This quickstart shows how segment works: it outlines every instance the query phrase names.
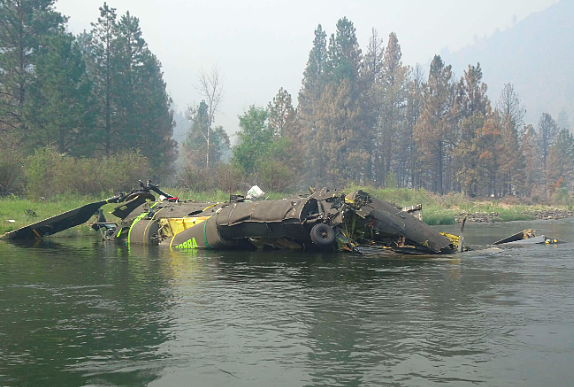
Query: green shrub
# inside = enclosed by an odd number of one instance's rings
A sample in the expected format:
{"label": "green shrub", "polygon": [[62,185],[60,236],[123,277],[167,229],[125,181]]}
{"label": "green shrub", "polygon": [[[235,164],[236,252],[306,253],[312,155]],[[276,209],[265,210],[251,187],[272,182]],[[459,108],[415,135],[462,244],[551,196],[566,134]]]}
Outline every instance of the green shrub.
{"label": "green shrub", "polygon": [[137,187],[137,181],[145,178],[150,174],[149,161],[137,152],[127,152],[123,154],[100,159],[78,158],[68,157],[48,148],[40,148],[31,156],[27,159],[24,167],[25,179],[25,192],[29,198],[48,198],[58,195],[66,195],[75,194],[80,195],[101,196],[108,195],[122,191],[128,191],[133,187]]}
{"label": "green shrub", "polygon": [[8,149],[0,149],[0,195],[3,195],[16,192],[21,192],[22,188],[24,175],[22,166],[23,164],[24,158],[20,152]]}
{"label": "green shrub", "polygon": [[450,225],[456,223],[455,219],[452,213],[447,212],[435,213],[425,213],[423,207],[423,220],[426,224],[431,225]]}
{"label": "green shrub", "polygon": [[258,182],[262,189],[278,192],[286,192],[292,187],[295,180],[295,172],[282,162],[275,159],[270,158],[266,159],[260,160],[260,165],[258,165],[258,171],[254,175],[254,181]]}

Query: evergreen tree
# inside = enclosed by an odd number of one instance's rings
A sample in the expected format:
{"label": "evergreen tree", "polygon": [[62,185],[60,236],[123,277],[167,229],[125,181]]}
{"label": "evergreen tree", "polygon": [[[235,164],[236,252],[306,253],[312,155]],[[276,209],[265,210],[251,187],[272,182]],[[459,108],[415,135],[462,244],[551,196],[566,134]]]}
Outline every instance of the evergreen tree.
{"label": "evergreen tree", "polygon": [[562,129],[558,134],[556,140],[549,150],[546,167],[544,174],[544,179],[547,184],[552,185],[550,184],[558,185],[558,181],[565,186],[571,188],[574,181],[574,136],[566,129]]}
{"label": "evergreen tree", "polygon": [[322,172],[318,181],[323,185],[334,186],[339,186],[348,181],[358,181],[358,175],[361,171],[361,166],[365,164],[368,156],[361,145],[360,130],[357,125],[360,121],[360,108],[357,103],[352,100],[352,88],[350,80],[343,80],[339,85],[332,84],[328,85],[318,105],[317,114],[317,130],[312,147],[319,150],[316,156],[319,160]]}
{"label": "evergreen tree", "polygon": [[94,95],[96,102],[96,132],[101,139],[99,148],[106,156],[130,149],[139,151],[150,160],[150,164],[156,176],[163,175],[171,169],[176,157],[176,143],[172,139],[174,123],[171,99],[167,93],[160,62],[149,49],[143,37],[138,18],[134,17],[128,12],[117,21],[116,10],[105,3],[100,9],[100,16],[97,23],[93,23],[91,35],[81,37],[82,50],[85,54],[89,72],[94,84]]}
{"label": "evergreen tree", "polygon": [[511,84],[505,84],[499,100],[497,104],[497,109],[500,115],[501,125],[501,140],[498,145],[499,163],[499,176],[500,190],[499,194],[504,195],[514,193],[523,194],[526,190],[526,177],[525,173],[526,161],[520,149],[519,140],[519,128],[523,123],[523,117],[526,111],[521,107],[519,98]]}
{"label": "evergreen tree", "polygon": [[[496,112],[489,115],[486,119],[483,127],[474,140],[477,143],[476,148],[479,154],[478,163],[478,174],[479,178],[474,192],[484,194],[498,196],[497,192],[499,161],[500,154],[497,150],[497,146],[500,142],[500,118]],[[482,113],[476,113],[473,115],[482,115]]]}
{"label": "evergreen tree", "polygon": [[145,61],[150,60],[154,61],[143,38],[138,18],[132,16],[128,11],[125,15],[121,16],[114,33],[114,45],[115,51],[113,67],[114,71],[112,78],[113,88],[111,92],[111,98],[112,104],[115,108],[115,125],[118,131],[114,142],[119,142],[125,148],[137,148],[144,144],[138,144],[138,138],[148,129],[146,123],[150,116],[146,105],[147,81],[143,78],[145,69]]}
{"label": "evergreen tree", "polygon": [[[451,149],[450,154],[454,157],[456,179],[466,194],[474,196],[477,192],[481,181],[495,189],[493,185],[496,180],[496,158],[497,154],[493,148],[493,141],[499,134],[497,117],[491,115],[490,101],[486,95],[487,87],[482,81],[482,72],[479,63],[476,67],[469,65],[457,85],[452,110],[455,138],[449,145]],[[488,169],[488,173],[483,172]]]}
{"label": "evergreen tree", "polygon": [[321,92],[323,88],[323,78],[325,70],[325,64],[327,60],[326,35],[320,24],[314,32],[315,36],[313,46],[310,52],[306,68],[304,71],[303,86],[298,96],[299,105],[299,109],[305,117],[311,117],[313,110],[313,103],[319,100]]}
{"label": "evergreen tree", "polygon": [[513,127],[517,129],[521,127],[524,124],[523,119],[526,111],[521,105],[521,101],[512,84],[508,83],[504,85],[504,86],[497,104],[497,109],[501,112],[502,116],[506,118]]}
{"label": "evergreen tree", "polygon": [[327,181],[331,184],[339,184],[345,181],[360,181],[365,174],[365,167],[369,156],[367,151],[370,139],[365,119],[364,91],[360,77],[360,72],[362,56],[357,40],[354,25],[348,19],[344,18],[338,21],[336,34],[332,35],[329,43],[328,58],[325,73],[326,85],[315,113],[317,127],[311,142],[311,149],[325,149],[329,151],[316,155],[319,178]]}
{"label": "evergreen tree", "polygon": [[296,112],[292,104],[291,96],[287,91],[282,88],[279,89],[278,93],[268,105],[269,118],[269,125],[273,131],[275,138],[289,137],[295,140],[299,138],[299,131]]}
{"label": "evergreen tree", "polygon": [[373,28],[363,63],[363,68],[362,72],[364,81],[369,83],[371,87],[381,82],[383,71],[383,54],[384,56],[383,40],[379,38],[378,31],[374,28]]}
{"label": "evergreen tree", "polygon": [[358,42],[356,35],[356,29],[351,21],[344,17],[337,22],[336,29],[336,33],[331,35],[327,55],[327,59],[325,71],[328,82],[338,83],[344,79],[351,81],[351,84],[355,84],[359,80],[359,76],[362,58],[362,54]]}
{"label": "evergreen tree", "polygon": [[34,71],[38,58],[45,53],[46,44],[55,34],[62,30],[65,18],[53,9],[55,0],[0,0],[0,131],[0,135],[6,139],[9,135],[13,135],[16,142],[20,142],[27,137],[26,124],[23,119],[23,110],[29,86],[35,79]]}
{"label": "evergreen tree", "polygon": [[313,184],[322,173],[319,156],[312,146],[315,135],[317,130],[315,112],[322,93],[324,88],[324,82],[325,64],[327,60],[326,34],[319,24],[317,28],[314,32],[314,37],[313,46],[309,54],[309,58],[305,69],[302,83],[303,85],[298,96],[298,104],[297,115],[299,123],[301,126],[301,140],[306,162],[306,167],[305,169],[307,180]]}
{"label": "evergreen tree", "polygon": [[525,193],[529,195],[532,194],[533,189],[541,183],[543,167],[542,166],[542,153],[540,147],[538,136],[532,125],[528,125],[521,131],[520,138],[520,150],[524,158],[526,166],[525,171]]}
{"label": "evergreen tree", "polygon": [[382,92],[383,56],[384,52],[382,39],[379,38],[377,30],[373,27],[366,54],[364,58],[361,76],[364,93],[365,123],[366,130],[365,149],[367,156],[365,171],[365,182],[371,183],[375,180],[374,165],[376,150],[380,149],[381,145],[377,143],[377,136],[378,120],[381,114],[382,98]]}
{"label": "evergreen tree", "polygon": [[96,23],[92,23],[92,30],[89,37],[89,47],[84,50],[89,54],[86,58],[90,73],[94,82],[94,90],[98,112],[96,123],[98,135],[102,140],[100,149],[107,156],[111,155],[121,143],[112,142],[112,138],[116,139],[120,138],[119,130],[113,122],[116,110],[113,105],[113,94],[116,86],[114,76],[117,72],[117,64],[118,48],[116,43],[117,33],[117,21],[116,8],[110,8],[106,3],[99,8],[100,16]]}
{"label": "evergreen tree", "polygon": [[[456,173],[456,179],[461,186],[464,193],[469,196],[475,196],[478,192],[479,183],[483,180],[483,176],[487,175],[482,167],[481,163],[493,165],[492,160],[494,153],[491,149],[487,150],[485,146],[490,144],[482,138],[483,132],[486,122],[486,116],[481,112],[476,112],[470,117],[463,119],[459,124],[462,135],[459,141],[453,151],[458,167]],[[490,125],[487,129],[488,135],[493,135]]]}
{"label": "evergreen tree", "polygon": [[546,113],[542,113],[538,126],[538,134],[540,145],[541,152],[542,156],[542,161],[543,169],[546,169],[546,164],[549,151],[552,146],[555,142],[559,131],[559,129],[556,123],[550,114]]}
{"label": "evergreen tree", "polygon": [[410,174],[410,180],[412,187],[420,187],[419,170],[419,161],[414,134],[414,129],[421,113],[423,101],[423,91],[425,86],[423,81],[424,75],[421,65],[417,65],[410,74],[410,79],[407,92],[406,107],[404,127],[404,135],[408,142],[406,145],[408,154],[408,171]]}
{"label": "evergreen tree", "polygon": [[452,82],[452,75],[451,66],[446,66],[439,56],[435,56],[431,63],[428,81],[423,92],[423,107],[418,121],[414,129],[414,135],[421,162],[421,176],[423,186],[441,194],[445,192],[444,188],[445,162],[447,148],[444,144],[454,144],[453,133],[453,121],[451,109],[453,105],[454,89]]}
{"label": "evergreen tree", "polygon": [[[189,108],[187,116],[191,122],[191,126],[183,145],[187,162],[197,169],[206,169],[206,159],[205,155],[207,150],[207,129],[209,122],[208,106],[203,100],[197,108]],[[212,163],[212,168],[218,164],[221,160],[222,155],[230,150],[230,141],[228,136],[222,127],[217,127],[212,133],[212,145],[210,149],[211,154],[210,159]]]}
{"label": "evergreen tree", "polygon": [[155,55],[146,49],[142,58],[142,66],[138,72],[136,89],[134,93],[136,98],[135,102],[137,109],[134,114],[139,114],[140,128],[133,133],[137,139],[136,148],[150,160],[150,165],[157,177],[170,172],[177,157],[177,143],[172,139],[174,124],[173,116],[172,101],[166,90],[166,86],[161,69],[161,64]]}
{"label": "evergreen tree", "polygon": [[90,134],[93,117],[90,107],[90,92],[91,84],[86,75],[85,66],[80,50],[72,35],[62,33],[51,38],[47,45],[47,50],[37,61],[35,68],[35,81],[30,85],[23,111],[24,119],[28,126],[29,134],[27,144],[30,150],[40,147],[53,147],[61,153],[66,153],[77,156],[82,155],[89,155],[91,151]]}
{"label": "evergreen tree", "polygon": [[378,174],[377,182],[386,186],[385,178],[389,173],[394,164],[394,173],[399,179],[400,185],[403,185],[405,177],[405,170],[408,156],[404,145],[408,143],[410,135],[406,132],[404,123],[408,82],[408,67],[403,65],[401,60],[402,56],[401,49],[396,34],[391,32],[388,42],[383,61],[381,91],[381,103],[377,144],[380,144],[379,155],[377,166]]}

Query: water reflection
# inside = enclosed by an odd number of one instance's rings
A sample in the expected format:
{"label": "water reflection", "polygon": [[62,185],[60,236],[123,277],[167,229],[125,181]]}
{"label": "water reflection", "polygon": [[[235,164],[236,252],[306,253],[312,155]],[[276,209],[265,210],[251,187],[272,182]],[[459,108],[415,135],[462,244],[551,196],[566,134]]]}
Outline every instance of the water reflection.
{"label": "water reflection", "polygon": [[18,385],[46,385],[57,379],[59,385],[82,385],[92,380],[121,385],[140,385],[148,383],[156,378],[162,366],[160,361],[156,367],[149,367],[150,361],[157,362],[156,347],[169,338],[164,332],[170,321],[168,311],[174,300],[166,284],[169,280],[169,263],[160,259],[128,254],[126,248],[79,240],[63,243],[46,243],[24,249],[4,244],[0,246],[2,257],[0,313],[0,340],[2,351],[0,358],[0,374],[6,375],[6,382],[14,382]]}
{"label": "water reflection", "polygon": [[[454,385],[540,385],[545,379],[549,385],[567,385],[574,375],[568,360],[573,352],[574,274],[573,247],[565,245],[503,250],[494,256],[481,251],[435,259],[396,256],[382,257],[285,252],[173,252],[166,249],[118,246],[83,240],[70,240],[24,248],[0,243],[0,385],[130,385],[169,386],[200,385],[349,386],[368,385],[411,386],[444,383]],[[507,224],[504,229],[473,225],[466,234],[493,239],[519,225]],[[552,232],[572,233],[574,223],[565,221]]]}

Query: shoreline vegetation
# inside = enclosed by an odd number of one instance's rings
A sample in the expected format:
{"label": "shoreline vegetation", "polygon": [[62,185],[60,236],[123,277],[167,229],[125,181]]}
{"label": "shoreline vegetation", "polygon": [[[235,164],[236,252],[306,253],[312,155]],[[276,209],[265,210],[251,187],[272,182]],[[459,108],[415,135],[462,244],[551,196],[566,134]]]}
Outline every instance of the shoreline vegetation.
{"label": "shoreline vegetation", "polygon": [[[422,189],[418,190],[393,188],[379,189],[361,186],[349,186],[341,191],[348,192],[361,189],[376,197],[390,202],[399,207],[419,204],[423,204],[423,221],[430,225],[444,225],[460,223],[466,215],[467,222],[493,222],[526,221],[541,219],[558,219],[574,217],[574,207],[570,205],[526,204],[514,198],[503,200],[484,198],[469,199],[460,194],[451,194],[439,196]],[[71,194],[72,195],[60,195],[47,199],[30,199],[13,195],[0,198],[0,235],[100,199],[107,195],[84,196]],[[182,200],[219,202],[229,200],[229,193],[219,190],[199,192],[179,188],[164,189]],[[90,227],[91,221],[56,235],[53,237],[61,237],[99,235]],[[271,192],[266,194],[267,200],[280,199],[294,194],[292,193],[282,193]],[[115,222],[119,220],[109,214],[116,205],[110,204],[103,207],[107,220]]]}

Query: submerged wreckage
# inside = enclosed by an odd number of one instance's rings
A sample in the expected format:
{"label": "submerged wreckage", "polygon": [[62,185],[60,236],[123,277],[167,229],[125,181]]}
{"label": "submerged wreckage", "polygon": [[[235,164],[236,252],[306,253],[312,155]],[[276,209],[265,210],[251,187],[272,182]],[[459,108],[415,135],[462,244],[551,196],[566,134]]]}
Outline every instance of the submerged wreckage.
{"label": "submerged wreckage", "polygon": [[[100,230],[106,239],[138,244],[168,246],[174,249],[250,249],[261,247],[292,249],[312,249],[360,251],[365,248],[391,250],[404,253],[447,254],[458,250],[458,237],[437,232],[407,211],[416,210],[416,207],[402,210],[363,191],[357,191],[348,195],[326,189],[304,195],[278,200],[250,201],[239,195],[231,195],[229,201],[216,203],[181,202],[149,182],[127,194],[121,194],[106,200],[89,204],[62,214],[5,234],[2,238],[10,240],[35,239],[45,237],[86,222],[99,210],[98,220],[92,227]],[[108,203],[120,203],[111,213],[122,220],[118,224],[107,222],[99,208]],[[154,194],[160,195],[157,201]]]}
{"label": "submerged wreckage", "polygon": [[[127,194],[121,194],[105,200],[89,204],[3,235],[2,239],[15,240],[37,239],[48,236],[86,222],[97,212],[99,217],[92,227],[101,232],[105,239],[133,244],[168,246],[173,249],[253,249],[261,247],[300,250],[317,250],[371,252],[384,250],[408,254],[448,254],[464,250],[461,238],[457,236],[439,232],[422,222],[416,215],[419,205],[401,209],[359,190],[348,195],[327,189],[280,200],[250,200],[240,195],[232,195],[228,202],[182,202],[161,190],[149,181],[145,184],[140,181],[140,187]],[[107,203],[119,203],[111,213],[122,221],[117,224],[106,221],[100,208]],[[516,235],[511,238],[515,242],[520,237]],[[523,238],[528,238],[530,234],[524,233]],[[157,202],[154,194],[160,195]]]}

